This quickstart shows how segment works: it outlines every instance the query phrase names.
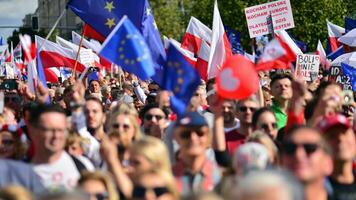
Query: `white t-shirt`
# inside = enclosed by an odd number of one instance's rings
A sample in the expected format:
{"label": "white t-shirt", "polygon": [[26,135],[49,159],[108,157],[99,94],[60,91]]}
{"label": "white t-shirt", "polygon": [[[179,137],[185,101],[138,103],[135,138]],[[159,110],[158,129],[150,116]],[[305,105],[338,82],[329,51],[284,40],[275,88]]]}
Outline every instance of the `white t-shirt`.
{"label": "white t-shirt", "polygon": [[[67,153],[64,150],[59,160],[49,164],[42,164],[34,165],[34,170],[39,176],[45,188],[50,190],[63,189],[72,189],[77,185],[77,181],[80,177],[80,174],[71,156]],[[92,170],[93,166],[91,165],[90,161],[86,162],[82,162],[88,170]]]}

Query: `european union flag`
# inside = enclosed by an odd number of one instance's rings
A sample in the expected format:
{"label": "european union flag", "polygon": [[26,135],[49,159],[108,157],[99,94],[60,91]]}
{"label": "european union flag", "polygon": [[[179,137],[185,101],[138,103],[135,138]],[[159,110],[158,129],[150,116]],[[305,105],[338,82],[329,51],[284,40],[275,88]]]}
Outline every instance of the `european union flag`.
{"label": "european union flag", "polygon": [[244,51],[241,45],[240,34],[235,30],[227,26],[225,26],[225,31],[227,35],[227,37],[231,45],[232,53],[235,54],[240,54],[244,55],[245,52]]}
{"label": "european union flag", "polygon": [[197,71],[185,60],[183,56],[173,45],[169,45],[166,64],[164,69],[164,73],[163,88],[174,93],[170,100],[172,110],[180,117],[184,115],[187,109],[187,107],[195,91],[200,83],[200,77]]}
{"label": "european union flag", "polygon": [[349,77],[350,81],[350,82],[352,86],[353,91],[356,91],[356,68],[353,67],[344,63],[341,63],[341,64],[343,75]]}
{"label": "european union flag", "polygon": [[351,19],[353,18],[346,17],[345,20],[345,31],[348,32],[355,28],[356,28],[356,19]]}
{"label": "european union flag", "polygon": [[104,37],[107,37],[124,15],[128,15],[127,16],[141,33],[145,40],[151,53],[152,59],[154,63],[155,73],[152,79],[161,85],[162,83],[162,79],[163,67],[166,57],[164,49],[156,23],[153,16],[152,10],[149,4],[148,0],[70,0],[68,4],[72,11]]}
{"label": "european union flag", "polygon": [[122,67],[126,71],[134,74],[143,80],[147,80],[149,78],[155,73],[154,70],[152,58],[150,52],[144,39],[139,31],[135,27],[129,19],[125,15],[107,38],[103,44],[99,54],[105,58],[118,65]]}

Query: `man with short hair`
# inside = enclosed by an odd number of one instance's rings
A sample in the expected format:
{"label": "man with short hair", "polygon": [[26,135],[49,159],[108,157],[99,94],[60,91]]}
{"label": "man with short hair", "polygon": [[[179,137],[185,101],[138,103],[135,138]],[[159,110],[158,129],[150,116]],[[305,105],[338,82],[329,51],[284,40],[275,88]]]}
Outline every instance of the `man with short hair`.
{"label": "man with short hair", "polygon": [[56,105],[39,105],[32,109],[29,127],[29,132],[32,138],[35,146],[35,151],[31,162],[34,164],[34,170],[40,177],[44,186],[51,189],[58,188],[63,188],[70,189],[75,187],[76,183],[80,176],[80,171],[86,169],[93,169],[93,166],[86,165],[74,157],[72,157],[64,151],[67,133],[67,121],[65,113],[63,109]]}
{"label": "man with short hair", "polygon": [[197,112],[189,112],[184,117],[177,121],[175,132],[175,138],[180,147],[177,156],[177,161],[173,168],[173,172],[176,178],[177,186],[183,196],[188,194],[191,192],[196,192],[201,190],[206,191],[210,191],[214,189],[214,187],[219,181],[221,177],[220,171],[215,161],[207,157],[206,151],[209,147],[211,142],[211,134],[207,123],[204,117]]}
{"label": "man with short hair", "polygon": [[153,136],[162,139],[164,136],[164,132],[168,125],[167,122],[168,118],[168,114],[169,114],[167,110],[163,108],[160,108],[158,104],[149,104],[144,107],[141,111],[140,116],[141,117],[143,130],[145,134]]}
{"label": "man with short hair", "polygon": [[[238,128],[226,131],[225,129],[226,147],[229,153],[232,155],[235,151],[241,144],[245,143],[246,138],[251,134],[253,130],[252,123],[252,118],[254,111],[258,109],[259,105],[256,96],[252,95],[252,96],[246,99],[240,100],[237,102],[236,107],[236,116],[239,121],[239,125]],[[223,103],[224,110],[228,108],[224,107],[228,105],[228,104]],[[225,120],[226,114],[224,114],[224,127],[225,125]]]}
{"label": "man with short hair", "polygon": [[105,134],[104,129],[105,119],[106,121],[105,109],[100,100],[96,98],[90,98],[86,100],[84,108],[84,111],[86,119],[86,123],[87,129],[91,135],[95,137],[97,140],[101,140],[101,139]]}
{"label": "man with short hair", "polygon": [[324,184],[325,177],[331,174],[333,166],[330,154],[331,153],[326,142],[322,137],[321,133],[317,129],[302,125],[304,126],[296,126],[288,129],[284,136],[286,137],[282,145],[281,152],[282,150],[281,161],[282,166],[291,171],[299,181],[303,184],[305,193],[305,200],[327,200],[332,198],[328,194]]}
{"label": "man with short hair", "polygon": [[272,101],[272,105],[271,108],[275,115],[277,120],[277,125],[278,129],[280,129],[286,125],[287,121],[287,111],[289,104],[291,98],[293,93],[292,88],[292,78],[290,75],[286,74],[275,74],[271,79],[270,85],[271,89],[271,93],[273,97]]}
{"label": "man with short hair", "polygon": [[324,116],[321,120],[318,125],[322,132],[324,137],[329,144],[332,150],[333,154],[333,158],[334,168],[332,174],[328,177],[332,188],[332,192],[337,200],[352,200],[356,199],[356,172],[353,172],[353,160],[356,155],[356,140],[354,131],[351,126],[348,120],[345,116],[340,114],[335,114],[337,115]]}

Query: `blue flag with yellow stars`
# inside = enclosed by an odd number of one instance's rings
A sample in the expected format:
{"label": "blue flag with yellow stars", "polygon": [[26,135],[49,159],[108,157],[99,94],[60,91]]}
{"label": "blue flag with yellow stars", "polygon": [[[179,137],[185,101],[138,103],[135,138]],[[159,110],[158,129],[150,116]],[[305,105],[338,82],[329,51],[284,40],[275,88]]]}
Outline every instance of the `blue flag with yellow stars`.
{"label": "blue flag with yellow stars", "polygon": [[155,72],[152,79],[161,85],[162,81],[163,65],[164,65],[166,56],[158,28],[154,19],[152,10],[149,4],[148,0],[70,0],[67,5],[77,15],[86,23],[88,24],[104,37],[107,37],[124,15],[126,15],[141,33],[145,40],[151,53],[152,59],[154,64]]}
{"label": "blue flag with yellow stars", "polygon": [[107,38],[103,44],[101,49],[99,55],[122,67],[126,71],[134,74],[142,80],[146,80],[150,78],[155,73],[152,58],[150,52],[144,39],[141,34],[132,23],[125,15]]}
{"label": "blue flag with yellow stars", "polygon": [[166,90],[171,91],[173,94],[170,99],[171,109],[180,117],[184,116],[185,113],[192,97],[200,83],[200,77],[197,71],[185,60],[183,56],[173,45],[169,45],[166,64],[164,68],[164,74],[163,85],[162,87]]}
{"label": "blue flag with yellow stars", "polygon": [[343,75],[349,77],[349,78],[352,88],[353,91],[356,91],[356,68],[353,67],[344,63],[341,63],[341,64]]}

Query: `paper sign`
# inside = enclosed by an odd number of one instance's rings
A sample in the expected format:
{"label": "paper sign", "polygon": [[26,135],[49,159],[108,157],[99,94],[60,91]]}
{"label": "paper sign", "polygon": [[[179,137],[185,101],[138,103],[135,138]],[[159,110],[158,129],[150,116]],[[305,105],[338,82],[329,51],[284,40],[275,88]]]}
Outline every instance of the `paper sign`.
{"label": "paper sign", "polygon": [[303,80],[307,81],[311,81],[315,80],[318,76],[319,70],[320,61],[320,57],[317,55],[311,55],[299,54],[297,55],[296,68],[296,73],[298,77],[302,77]]}
{"label": "paper sign", "polygon": [[332,66],[330,67],[329,76],[329,80],[338,83],[343,89],[344,90],[352,90],[352,84],[350,78],[350,77],[343,75],[342,70],[343,69],[339,66]]}
{"label": "paper sign", "polygon": [[81,63],[87,67],[92,66],[93,66],[94,60],[94,54],[92,50],[90,49],[81,49],[79,55],[79,59],[80,63]]}
{"label": "paper sign", "polygon": [[[245,14],[249,31],[250,38],[252,38],[270,33],[272,33],[272,30],[276,31],[288,29],[295,27],[291,5],[289,0],[279,0],[273,2],[267,3],[245,8]],[[273,29],[271,28],[273,24]]]}

